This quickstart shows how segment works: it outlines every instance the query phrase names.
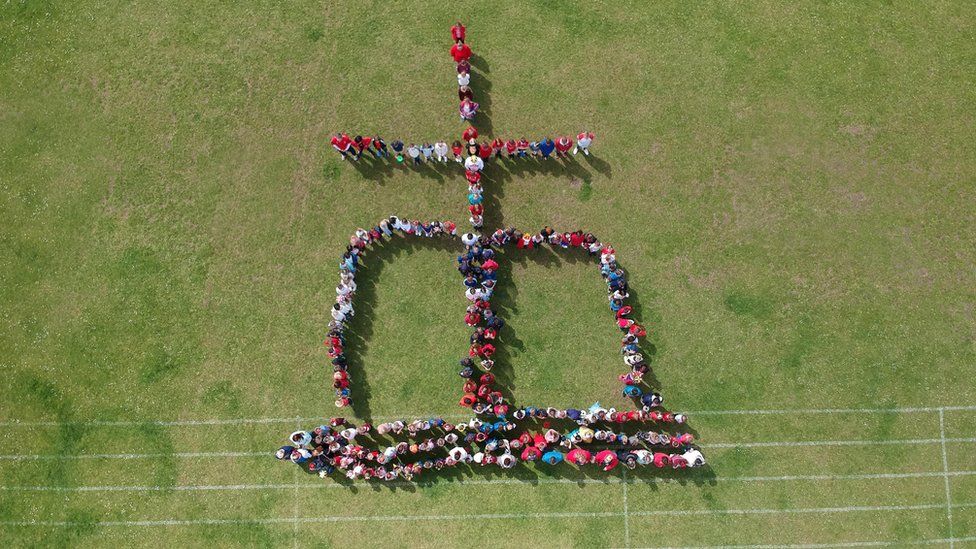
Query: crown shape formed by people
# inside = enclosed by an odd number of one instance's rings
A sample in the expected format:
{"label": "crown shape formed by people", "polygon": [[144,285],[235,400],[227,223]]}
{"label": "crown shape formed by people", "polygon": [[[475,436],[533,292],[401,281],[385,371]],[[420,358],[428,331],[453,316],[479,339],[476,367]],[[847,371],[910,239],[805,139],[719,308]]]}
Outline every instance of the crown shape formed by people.
{"label": "crown shape formed by people", "polygon": [[[541,462],[545,467],[567,462],[580,467],[601,467],[605,472],[621,466],[632,469],[641,466],[680,469],[705,465],[704,458],[685,429],[685,415],[665,410],[661,395],[647,387],[651,357],[640,349],[641,341],[647,337],[647,328],[639,323],[629,297],[627,275],[618,263],[614,247],[585,231],[560,232],[548,227],[538,232],[523,232],[511,227],[485,231],[485,185],[490,183],[488,162],[568,162],[579,153],[589,157],[594,135],[585,129],[573,137],[544,138],[537,140],[495,138],[478,142],[479,102],[471,85],[475,56],[466,40],[466,28],[459,22],[451,28],[451,53],[457,72],[460,120],[468,126],[457,141],[405,145],[400,139],[387,144],[380,136],[350,138],[345,132],[332,136],[332,145],[345,161],[416,165],[428,163],[459,164],[467,184],[466,205],[472,230],[464,233],[448,220],[420,221],[392,215],[369,229],[357,229],[339,263],[340,279],[326,342],[338,408],[353,407],[355,380],[350,376],[346,340],[351,319],[355,313],[356,277],[366,253],[381,246],[395,246],[405,238],[458,240],[460,254],[457,263],[468,304],[462,319],[471,330],[469,353],[459,360],[461,392],[459,406],[471,411],[468,420],[451,422],[439,417],[397,419],[372,425],[369,417],[357,425],[339,416],[311,429],[295,431],[276,453],[278,459],[291,461],[320,476],[341,475],[353,479],[411,482],[419,475],[429,476],[446,467],[513,467],[521,462]],[[597,404],[576,408],[514,405],[492,371],[497,368],[495,351],[506,324],[491,305],[500,267],[495,255],[514,248],[528,254],[543,246],[565,253],[587,254],[597,267],[606,283],[612,320],[621,331],[622,393],[635,404],[631,410],[618,410]]]}

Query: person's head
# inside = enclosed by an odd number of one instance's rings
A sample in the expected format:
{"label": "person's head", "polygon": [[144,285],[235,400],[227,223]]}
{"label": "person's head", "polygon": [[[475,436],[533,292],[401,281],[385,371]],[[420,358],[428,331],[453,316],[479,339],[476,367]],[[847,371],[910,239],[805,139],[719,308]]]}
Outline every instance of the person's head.
{"label": "person's head", "polygon": [[363,141],[363,137],[361,135],[357,135],[354,139],[354,140],[356,143],[360,143]]}

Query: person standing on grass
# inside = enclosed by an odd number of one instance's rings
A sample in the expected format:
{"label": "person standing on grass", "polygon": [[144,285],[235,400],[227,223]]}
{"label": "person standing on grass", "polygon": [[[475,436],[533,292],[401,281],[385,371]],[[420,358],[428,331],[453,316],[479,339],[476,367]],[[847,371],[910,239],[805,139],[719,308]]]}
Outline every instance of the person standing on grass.
{"label": "person standing on grass", "polygon": [[473,92],[469,86],[465,85],[463,86],[459,86],[458,93],[459,101],[469,100],[473,100]]}
{"label": "person standing on grass", "polygon": [[506,140],[505,147],[508,158],[514,158],[517,152],[518,145],[517,141],[513,139]]}
{"label": "person standing on grass", "polygon": [[571,149],[573,145],[573,141],[571,138],[564,136],[558,138],[555,145],[556,147],[557,156],[561,158],[566,158],[570,149]]}
{"label": "person standing on grass", "polygon": [[459,88],[462,87],[470,85],[470,73],[467,71],[463,72],[458,72],[457,79]]}
{"label": "person standing on grass", "polygon": [[479,146],[478,156],[483,160],[489,160],[493,151],[491,144],[487,142],[482,142]]}
{"label": "person standing on grass", "polygon": [[517,142],[517,146],[518,156],[521,158],[525,158],[527,157],[530,145],[529,141],[523,137]]}
{"label": "person standing on grass", "polygon": [[496,158],[500,158],[502,156],[502,152],[505,146],[505,142],[500,138],[495,138],[491,143],[492,150],[496,157]]}
{"label": "person standing on grass", "polygon": [[457,71],[459,74],[464,73],[470,74],[471,70],[471,65],[469,61],[465,59],[457,63]]}
{"label": "person standing on grass", "polygon": [[360,135],[357,135],[354,139],[354,145],[356,153],[356,160],[358,160],[362,155],[365,149],[369,148],[371,141],[369,138],[364,138]]}
{"label": "person standing on grass", "polygon": [[376,136],[372,138],[372,143],[375,150],[374,154],[378,157],[387,157],[388,153],[387,146],[384,140],[380,136]]}
{"label": "person standing on grass", "polygon": [[434,144],[434,152],[438,161],[443,162],[441,163],[447,162],[448,158],[449,146],[445,143],[447,142],[439,141]]}
{"label": "person standing on grass", "polygon": [[462,121],[471,120],[475,117],[479,104],[469,99],[465,99],[460,103],[459,110],[460,116]]}
{"label": "person standing on grass", "polygon": [[547,137],[539,142],[539,150],[541,154],[543,159],[549,159],[551,154],[555,149],[555,144],[551,138]]}
{"label": "person standing on grass", "polygon": [[463,161],[462,155],[463,151],[462,143],[458,140],[455,140],[451,146],[451,150],[453,154],[455,162],[460,163],[464,162]]}
{"label": "person standing on grass", "polygon": [[[484,168],[484,163],[482,159],[476,155],[471,155],[466,159],[464,164],[466,169],[473,172],[479,172]],[[471,244],[465,244],[468,245],[473,245]]]}
{"label": "person standing on grass", "polygon": [[456,63],[467,62],[470,58],[472,54],[471,48],[462,41],[458,40],[451,48],[450,53]]}
{"label": "person standing on grass", "polygon": [[415,144],[411,143],[407,150],[407,154],[413,161],[413,165],[418,165],[422,163],[421,157],[421,151]]}
{"label": "person standing on grass", "polygon": [[473,139],[477,139],[478,135],[477,130],[472,126],[467,127],[462,133],[462,142],[469,143]]}
{"label": "person standing on grass", "polygon": [[402,140],[396,139],[391,143],[391,147],[395,153],[395,157],[397,161],[402,163],[404,159],[403,153],[404,149],[404,144]]}
{"label": "person standing on grass", "polygon": [[589,148],[595,135],[591,132],[583,131],[577,135],[576,145],[573,149],[573,154],[576,155],[578,151],[582,151],[584,155],[589,155]]}
{"label": "person standing on grass", "polygon": [[451,32],[452,40],[456,43],[460,42],[461,43],[465,43],[466,27],[458,20],[455,25],[451,27]]}
{"label": "person standing on grass", "polygon": [[349,158],[351,155],[351,150],[352,142],[346,134],[340,134],[336,133],[331,139],[331,144],[339,153],[344,160]]}
{"label": "person standing on grass", "polygon": [[426,162],[430,162],[434,149],[434,147],[428,142],[424,142],[421,147],[421,151]]}

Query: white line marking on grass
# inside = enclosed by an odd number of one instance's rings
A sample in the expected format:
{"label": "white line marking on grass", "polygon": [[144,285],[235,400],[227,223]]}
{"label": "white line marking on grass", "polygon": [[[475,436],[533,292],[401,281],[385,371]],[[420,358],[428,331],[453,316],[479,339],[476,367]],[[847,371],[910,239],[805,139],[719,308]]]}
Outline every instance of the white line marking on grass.
{"label": "white line marking on grass", "polygon": [[[37,421],[14,419],[0,420],[0,427],[37,427],[69,425],[79,425],[99,427],[124,427],[157,426],[202,426],[225,425],[262,424],[280,424],[294,422],[296,418],[264,417],[266,418],[195,419],[183,420],[148,420],[144,421],[130,420],[82,420],[65,422],[51,421]],[[449,420],[457,420],[474,418],[475,414],[463,415],[452,415],[422,414],[417,415],[392,416],[386,420],[392,421],[398,419],[423,417],[438,417]],[[327,423],[330,418],[318,417],[297,418],[300,424]],[[381,420],[384,418],[374,418],[374,420]]]}
{"label": "white line marking on grass", "polygon": [[[36,421],[20,419],[12,419],[0,420],[0,427],[28,427],[74,425],[99,426],[141,426],[145,425],[168,426],[222,425],[291,423],[296,418],[267,418],[202,419],[130,421],[114,420],[83,420],[67,422],[49,421]],[[944,411],[976,411],[976,406],[945,406],[939,407],[843,408],[829,408],[745,410],[705,410],[684,412],[689,416],[730,415],[787,415],[818,414],[863,414],[886,413],[916,413]],[[444,419],[468,419],[474,415],[417,414],[396,416],[392,419],[400,419],[418,417],[440,417]],[[327,419],[322,417],[300,418],[303,423],[323,421]]]}
{"label": "white line marking on grass", "polygon": [[[940,470],[932,472],[826,475],[749,476],[704,478],[657,477],[646,479],[636,479],[629,477],[626,481],[612,477],[605,479],[584,478],[574,479],[561,478],[553,479],[519,479],[515,478],[489,479],[449,480],[444,484],[470,485],[596,484],[610,485],[622,482],[629,484],[709,481],[722,482],[766,482],[904,479],[942,477],[946,474]],[[0,491],[75,492],[147,492],[280,490],[293,489],[342,489],[350,486],[333,482],[318,482],[302,483],[289,483],[157,486],[121,485],[115,486],[107,485],[63,487],[55,486],[0,486]],[[357,482],[355,487],[423,487],[431,484],[421,482],[396,481],[371,483]],[[976,476],[976,471],[950,471],[949,476]]]}
{"label": "white line marking on grass", "polygon": [[691,546],[684,546],[678,547],[674,546],[646,548],[643,549],[821,549],[851,547],[888,547],[910,545],[923,545],[946,544],[954,542],[976,541],[976,537],[965,537],[963,538],[951,538],[929,539],[906,541],[860,541],[829,543],[779,544],[735,545]]}
{"label": "white line marking on grass", "polygon": [[[201,458],[210,457],[219,458],[273,456],[273,451],[224,451],[222,452],[184,452],[168,453],[68,454],[12,454],[0,455],[0,461],[55,460],[96,459],[144,459],[174,457],[181,458]],[[702,449],[770,447],[814,447],[888,445],[914,445],[937,444],[944,442],[961,442],[972,443],[976,442],[976,437],[963,438],[868,440],[778,441],[701,444]]]}
{"label": "white line marking on grass", "polygon": [[[296,485],[293,496],[295,501],[294,501],[292,517],[297,519],[299,516],[299,502],[300,490],[299,485],[296,481],[295,485]],[[297,521],[293,523],[293,549],[298,549],[299,524]],[[296,416],[296,430],[301,430],[301,418]],[[301,469],[297,467],[293,477],[297,479]]]}
{"label": "white line marking on grass", "polygon": [[[495,520],[579,518],[608,518],[625,516],[623,512],[557,512],[553,513],[525,513],[446,515],[390,515],[356,516],[294,517],[243,519],[170,519],[86,522],[31,520],[0,521],[2,526],[45,526],[49,527],[82,525],[107,526],[173,526],[247,524],[289,524],[293,522],[309,523],[359,522]],[[712,516],[745,515],[808,514],[826,514],[868,512],[896,512],[918,510],[943,509],[943,503],[931,504],[880,506],[859,506],[777,509],[680,510],[631,511],[629,515],[640,516]]]}
{"label": "white line marking on grass", "polygon": [[[938,413],[941,443],[941,450],[943,466],[945,490],[946,502],[946,511],[948,520],[949,532],[949,538],[952,540],[953,536],[953,526],[952,505],[950,489],[949,471],[946,446],[944,411],[940,409]],[[954,549],[954,541],[950,542],[950,549]]]}
{"label": "white line marking on grass", "polygon": [[626,469],[622,471],[623,498],[624,520],[625,547],[630,548],[630,529],[629,524],[628,501],[628,488],[627,473]]}
{"label": "white line marking on grass", "polygon": [[0,455],[0,460],[22,461],[39,460],[67,460],[90,459],[153,459],[173,457],[180,458],[213,458],[254,457],[258,456],[273,457],[273,452],[269,451],[255,452],[229,452],[187,452],[165,453],[139,453],[117,454],[22,454]]}
{"label": "white line marking on grass", "polygon": [[[821,441],[780,441],[758,442],[736,442],[702,443],[702,448],[745,448],[823,446],[857,446],[880,445],[915,445],[936,444],[940,443],[941,439],[935,438],[931,439],[899,439],[877,440],[843,440]],[[975,437],[972,441],[976,441]]]}
{"label": "white line marking on grass", "polygon": [[935,412],[940,410],[949,411],[976,411],[976,406],[945,406],[943,407],[907,407],[875,408],[827,408],[819,409],[815,408],[799,409],[736,410],[711,410],[691,411],[685,412],[690,416],[695,415],[699,416],[716,415],[780,415],[803,414],[839,414],[876,413],[914,413]]}

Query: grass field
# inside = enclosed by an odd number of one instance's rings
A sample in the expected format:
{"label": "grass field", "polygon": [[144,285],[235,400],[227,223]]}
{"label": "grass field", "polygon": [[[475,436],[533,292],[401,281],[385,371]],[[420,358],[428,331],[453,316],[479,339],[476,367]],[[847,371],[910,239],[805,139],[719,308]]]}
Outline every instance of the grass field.
{"label": "grass field", "polygon": [[[461,546],[622,547],[709,546],[976,546],[976,85],[976,17],[964,2],[533,2],[467,4],[461,13],[446,5],[391,2],[240,3],[74,2],[20,0],[0,4],[0,468],[0,538],[9,546]],[[500,136],[595,131],[594,158],[549,168],[527,163],[489,166],[489,226],[584,228],[615,244],[652,332],[655,373],[670,408],[689,411],[711,468],[689,474],[600,474],[542,467],[444,477],[417,486],[342,485],[276,462],[269,455],[294,427],[334,413],[322,344],[340,253],[353,230],[391,214],[464,223],[461,174],[452,169],[357,168],[336,158],[326,139],[336,129],[429,141],[459,134],[448,28],[459,16],[467,23],[480,74],[473,84],[485,114],[480,128]],[[462,293],[449,245],[403,245],[370,257],[357,322],[364,394],[354,411],[375,418],[461,414],[455,363],[466,347]],[[617,343],[595,267],[571,257],[506,253],[500,301],[506,319],[509,386],[517,402],[578,405],[598,400],[619,405]]]}

